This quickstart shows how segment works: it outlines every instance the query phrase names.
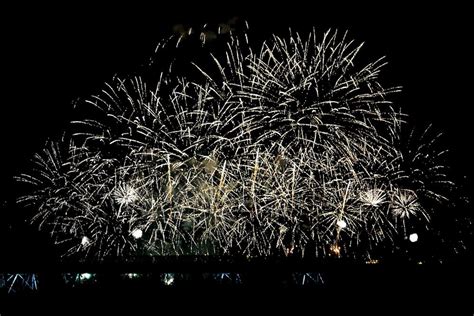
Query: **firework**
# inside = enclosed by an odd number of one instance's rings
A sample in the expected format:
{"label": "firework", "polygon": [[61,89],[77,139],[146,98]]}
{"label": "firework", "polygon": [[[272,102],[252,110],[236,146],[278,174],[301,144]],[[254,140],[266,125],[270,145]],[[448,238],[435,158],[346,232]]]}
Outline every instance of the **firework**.
{"label": "firework", "polygon": [[[58,243],[66,247],[65,254],[102,259],[110,256],[163,255],[177,254],[257,256],[304,255],[310,252],[318,256],[368,256],[377,245],[394,243],[393,236],[405,230],[411,220],[429,222],[433,206],[444,199],[439,185],[431,189],[430,182],[441,184],[441,168],[432,155],[404,154],[400,135],[404,116],[390,101],[391,94],[398,92],[400,88],[384,88],[379,81],[379,75],[385,63],[382,58],[358,67],[356,58],[361,47],[336,32],[325,32],[321,37],[314,31],[306,37],[292,33],[286,38],[275,36],[256,49],[252,48],[247,36],[229,35],[227,50],[220,56],[211,54],[207,64],[194,64],[200,76],[180,77],[171,70],[151,76],[115,79],[98,94],[83,103],[91,117],[75,121],[73,130],[62,141],[48,143],[41,154],[35,156],[35,170],[19,178],[36,188],[20,200],[30,203],[36,211],[33,221],[42,229],[49,231]],[[160,45],[158,52],[174,46],[172,39]],[[174,41],[179,48],[185,40],[180,38]],[[171,285],[173,278],[169,277],[163,281]],[[423,138],[420,150],[427,150]],[[148,73],[155,69],[152,62]]]}
{"label": "firework", "polygon": [[409,235],[409,238],[410,242],[414,242],[413,243],[418,241],[418,235],[417,233],[413,233]]}

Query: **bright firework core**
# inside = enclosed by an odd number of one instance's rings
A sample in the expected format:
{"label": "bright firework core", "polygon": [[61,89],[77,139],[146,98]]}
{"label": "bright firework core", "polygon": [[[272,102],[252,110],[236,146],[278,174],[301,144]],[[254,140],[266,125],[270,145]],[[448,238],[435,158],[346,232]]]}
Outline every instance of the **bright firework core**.
{"label": "bright firework core", "polygon": [[339,228],[343,229],[347,227],[347,223],[346,222],[342,220],[338,220],[336,223]]}
{"label": "bright firework core", "polygon": [[415,242],[419,241],[418,240],[418,235],[417,233],[413,233],[409,235],[409,240],[414,243]]}
{"label": "bright firework core", "polygon": [[86,246],[90,244],[90,239],[88,237],[84,236],[81,240],[81,244],[84,246]]}
{"label": "bright firework core", "polygon": [[136,239],[138,239],[142,237],[143,235],[143,233],[141,229],[136,229],[132,231],[132,236]]}

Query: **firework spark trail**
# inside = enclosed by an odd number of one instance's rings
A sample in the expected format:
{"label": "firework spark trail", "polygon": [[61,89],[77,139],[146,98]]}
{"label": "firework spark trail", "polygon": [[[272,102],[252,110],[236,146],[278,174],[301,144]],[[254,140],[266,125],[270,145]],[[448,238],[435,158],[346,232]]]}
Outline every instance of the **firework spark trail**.
{"label": "firework spark trail", "polygon": [[[437,159],[440,153],[430,152],[430,141],[422,137],[418,151],[403,154],[399,132],[405,116],[387,99],[400,88],[383,88],[377,77],[386,62],[380,59],[361,67],[357,66],[356,57],[361,48],[336,32],[326,32],[320,39],[314,30],[305,41],[297,32],[286,38],[276,36],[262,45],[260,50],[254,50],[239,36],[232,34],[224,56],[210,55],[209,59],[219,71],[215,74],[196,64],[200,79],[174,78],[172,72],[156,75],[148,82],[141,76],[125,79],[115,78],[104,90],[86,101],[94,115],[74,122],[74,131],[66,142],[50,143],[35,157],[36,169],[19,177],[37,189],[20,200],[38,209],[32,220],[69,248],[65,254],[99,258],[114,256],[189,254],[227,254],[252,256],[286,255],[314,253],[318,256],[370,256],[370,251],[379,244],[393,243],[395,234],[406,233],[407,222],[429,222],[432,205],[445,199],[439,190],[441,185],[449,184]],[[157,51],[174,44],[171,39]]]}

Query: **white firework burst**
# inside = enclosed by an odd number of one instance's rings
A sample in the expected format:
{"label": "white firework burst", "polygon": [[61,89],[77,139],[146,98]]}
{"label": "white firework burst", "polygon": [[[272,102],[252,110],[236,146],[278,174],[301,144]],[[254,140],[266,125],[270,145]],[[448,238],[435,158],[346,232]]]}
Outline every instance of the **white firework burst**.
{"label": "white firework burst", "polygon": [[124,206],[130,205],[137,201],[139,198],[139,196],[136,189],[131,185],[127,183],[122,183],[114,190],[113,195],[115,201],[120,205],[126,205]]}
{"label": "white firework burst", "polygon": [[370,189],[365,191],[361,191],[359,199],[362,203],[364,206],[377,207],[378,207],[386,203],[386,193],[382,190],[377,188],[375,189]]}
{"label": "white firework burst", "polygon": [[410,216],[417,216],[418,214],[424,212],[418,200],[416,193],[410,190],[397,189],[392,196],[392,200],[390,206],[391,211],[394,216],[401,219],[409,219]]}

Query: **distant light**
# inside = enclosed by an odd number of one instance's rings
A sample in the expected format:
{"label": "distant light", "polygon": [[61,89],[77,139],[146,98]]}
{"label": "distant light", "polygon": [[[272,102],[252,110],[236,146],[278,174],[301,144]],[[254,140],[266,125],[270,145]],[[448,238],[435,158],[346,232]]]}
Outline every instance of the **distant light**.
{"label": "distant light", "polygon": [[343,229],[347,227],[347,223],[343,220],[338,220],[336,223],[336,224],[339,228]]}
{"label": "distant light", "polygon": [[140,229],[134,229],[132,232],[132,236],[136,239],[138,239],[142,237],[143,235],[143,231]]}
{"label": "distant light", "polygon": [[418,235],[417,233],[413,233],[409,235],[409,240],[414,243],[415,242],[419,241],[418,240]]}
{"label": "distant light", "polygon": [[83,273],[81,274],[80,275],[80,280],[88,280],[92,278],[92,274],[90,273]]}
{"label": "distant light", "polygon": [[85,246],[89,245],[91,241],[90,240],[88,237],[84,236],[83,238],[82,236],[81,245]]}
{"label": "distant light", "polygon": [[140,277],[139,276],[139,274],[135,273],[129,273],[127,274],[128,278],[132,279]]}
{"label": "distant light", "polygon": [[173,284],[174,282],[174,275],[170,273],[166,273],[164,276],[163,280],[164,284],[169,286]]}

